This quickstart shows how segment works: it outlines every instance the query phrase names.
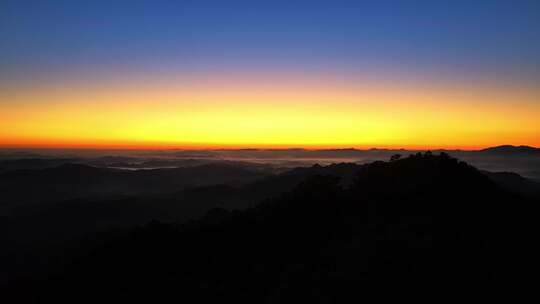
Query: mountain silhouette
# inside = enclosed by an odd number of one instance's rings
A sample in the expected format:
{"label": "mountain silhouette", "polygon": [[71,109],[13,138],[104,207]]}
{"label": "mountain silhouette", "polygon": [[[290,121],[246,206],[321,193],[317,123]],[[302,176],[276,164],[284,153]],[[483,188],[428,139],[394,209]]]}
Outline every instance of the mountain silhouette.
{"label": "mountain silhouette", "polygon": [[[537,218],[539,201],[515,194],[506,190],[480,171],[445,154],[418,154],[388,162],[375,162],[358,168],[350,183],[343,183],[338,176],[322,174],[308,176],[291,190],[243,211],[228,211],[222,208],[213,209],[201,219],[183,224],[153,222],[138,228],[117,233],[106,233],[94,239],[92,252],[83,255],[76,244],[65,247],[58,255],[62,261],[72,261],[44,276],[9,284],[9,291],[20,300],[91,303],[101,299],[118,302],[173,301],[192,303],[208,303],[219,301],[242,303],[290,303],[307,302],[324,303],[393,302],[422,303],[479,302],[502,303],[521,301],[527,296],[536,296],[539,246],[536,240],[539,229]],[[227,196],[231,189],[217,189]]]}
{"label": "mountain silhouette", "polygon": [[[4,228],[3,239],[16,240],[20,243],[38,242],[55,243],[90,233],[106,230],[112,227],[127,227],[146,223],[153,219],[168,222],[172,221],[181,222],[200,217],[212,208],[222,208],[228,210],[248,208],[265,199],[278,196],[292,190],[309,177],[317,175],[329,175],[339,177],[340,186],[349,187],[357,177],[357,173],[367,165],[341,163],[325,166],[316,165],[309,167],[296,168],[277,174],[267,174],[252,168],[247,170],[243,164],[236,170],[224,165],[223,176],[216,175],[195,187],[191,177],[204,176],[213,172],[216,166],[195,166],[188,169],[174,169],[130,171],[105,169],[71,164],[52,169],[19,171],[4,176],[22,176],[8,180],[9,189],[4,192],[3,197],[6,201],[2,206],[5,216],[0,223]],[[540,197],[540,184],[512,173],[480,171],[499,186],[513,193],[534,198]],[[250,177],[242,177],[243,183],[237,183],[244,169],[248,171]],[[182,180],[186,181],[185,186],[178,184]],[[6,200],[11,194],[12,200]]]}
{"label": "mountain silhouette", "polygon": [[513,154],[511,153],[518,154],[540,154],[540,148],[537,148],[523,145],[519,146],[506,145],[502,145],[500,146],[492,147],[480,150],[480,152],[488,153],[493,154]]}
{"label": "mountain silhouette", "polygon": [[536,198],[540,198],[540,183],[536,181],[529,179],[523,177],[518,174],[511,172],[494,172],[482,171],[482,173],[489,177],[493,181],[503,188],[509,191],[526,196]]}
{"label": "mountain silhouette", "polygon": [[47,168],[39,170],[17,170],[0,173],[1,210],[10,207],[25,204],[94,197],[95,198],[120,197],[128,195],[141,195],[161,193],[171,193],[183,188],[208,185],[223,184],[239,185],[266,176],[263,172],[244,167],[225,164],[214,164],[166,169],[144,170],[137,170],[133,171],[94,167],[82,164],[65,163],[57,167]]}
{"label": "mountain silhouette", "polygon": [[63,164],[72,162],[77,161],[77,159],[69,158],[19,158],[21,159],[4,160],[0,162],[0,172],[5,171],[17,170],[22,169],[41,169],[59,166]]}

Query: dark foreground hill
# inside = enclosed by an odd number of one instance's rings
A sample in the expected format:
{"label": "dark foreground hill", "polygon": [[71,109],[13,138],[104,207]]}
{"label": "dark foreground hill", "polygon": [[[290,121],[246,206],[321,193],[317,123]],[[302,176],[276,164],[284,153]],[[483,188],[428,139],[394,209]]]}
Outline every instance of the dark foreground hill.
{"label": "dark foreground hill", "polygon": [[[323,174],[339,176],[344,184],[350,184],[360,165],[344,163],[325,166],[316,165],[308,168],[298,168],[279,174],[269,174],[250,167],[229,165],[205,165],[186,168],[127,171],[88,167],[84,165],[68,165],[40,170],[24,170],[14,171],[9,174],[0,175],[0,182],[5,182],[0,188],[7,190],[0,194],[0,210],[5,210],[4,217],[0,217],[0,243],[7,241],[15,241],[20,245],[50,244],[60,242],[86,234],[114,228],[145,224],[152,220],[183,222],[195,218],[199,218],[212,208],[245,209],[254,205],[264,199],[276,196],[291,190],[309,176]],[[196,185],[200,185],[183,188],[179,185]],[[4,178],[15,176],[19,176],[14,179]],[[36,202],[28,202],[32,197]],[[163,192],[155,193],[160,188]],[[57,200],[64,197],[70,198]]]}
{"label": "dark foreground hill", "polygon": [[[435,156],[428,153],[390,162],[377,162],[361,167],[350,186],[344,186],[337,177],[329,175],[311,176],[293,190],[245,211],[212,210],[202,219],[185,224],[169,224],[154,222],[133,230],[101,235],[94,239],[72,244],[58,255],[60,259],[73,261],[44,276],[11,282],[3,297],[13,297],[19,301],[95,303],[101,301],[113,302],[246,303],[370,303],[378,302],[405,303],[503,303],[521,302],[527,296],[536,296],[539,282],[538,202],[506,191],[476,169],[445,155]],[[89,251],[77,251],[77,246],[95,248]],[[87,252],[73,257],[74,252]]]}

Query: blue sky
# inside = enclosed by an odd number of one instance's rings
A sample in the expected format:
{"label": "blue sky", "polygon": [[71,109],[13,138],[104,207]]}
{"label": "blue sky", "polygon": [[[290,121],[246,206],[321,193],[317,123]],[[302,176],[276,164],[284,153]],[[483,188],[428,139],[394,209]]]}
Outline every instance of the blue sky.
{"label": "blue sky", "polygon": [[307,0],[237,1],[233,0],[167,1],[94,1],[0,0],[0,146],[92,146],[205,145],[292,145],[427,147],[477,148],[501,144],[520,144],[539,145],[540,115],[540,0],[422,0],[334,1]]}
{"label": "blue sky", "polygon": [[2,78],[37,73],[50,74],[89,69],[104,69],[125,68],[143,70],[148,68],[173,67],[178,70],[195,68],[205,70],[220,66],[232,69],[243,68],[261,71],[270,66],[331,69],[406,69],[414,68],[432,70],[456,69],[475,73],[520,75],[524,77],[537,76],[540,65],[540,1],[480,1],[317,1],[311,0],[263,1],[47,1],[3,0],[0,4],[0,65]]}

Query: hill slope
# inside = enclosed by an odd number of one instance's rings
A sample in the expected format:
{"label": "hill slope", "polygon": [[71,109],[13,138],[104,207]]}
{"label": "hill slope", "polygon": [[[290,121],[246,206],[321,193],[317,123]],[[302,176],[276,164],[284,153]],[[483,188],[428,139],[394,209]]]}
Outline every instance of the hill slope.
{"label": "hill slope", "polygon": [[105,298],[115,301],[178,301],[192,303],[206,303],[218,301],[233,301],[237,303],[283,303],[314,302],[319,303],[398,302],[423,303],[446,302],[492,302],[501,303],[518,300],[527,295],[536,295],[536,273],[539,269],[539,246],[534,240],[540,230],[536,220],[538,201],[527,200],[505,191],[476,169],[445,155],[419,154],[408,158],[392,162],[378,162],[362,167],[350,187],[344,187],[336,177],[328,175],[311,176],[292,191],[242,212],[215,209],[202,219],[186,225],[162,224],[155,222],[122,235],[104,237],[91,255],[81,257],[72,265],[57,273],[56,278],[20,286],[19,291],[34,287],[29,294],[40,300],[92,302]]}
{"label": "hill slope", "polygon": [[134,171],[103,168],[99,168],[81,164],[64,164],[57,167],[34,170],[17,170],[0,173],[0,211],[17,205],[92,197],[96,198],[119,197],[130,195],[144,195],[162,193],[171,193],[187,187],[203,186],[219,184],[240,185],[268,175],[263,172],[244,167],[224,164],[211,164],[196,166],[167,169],[139,170]]}

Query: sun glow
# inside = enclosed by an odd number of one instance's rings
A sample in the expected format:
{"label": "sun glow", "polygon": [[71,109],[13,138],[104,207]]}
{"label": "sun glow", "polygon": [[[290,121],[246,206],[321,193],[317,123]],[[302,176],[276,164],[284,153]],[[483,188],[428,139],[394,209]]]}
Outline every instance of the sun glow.
{"label": "sun glow", "polygon": [[362,82],[342,85],[337,82],[292,82],[283,81],[260,83],[250,81],[188,84],[170,82],[116,83],[106,85],[61,87],[25,88],[4,91],[0,96],[0,146],[99,147],[288,147],[292,146],[319,147],[381,147],[474,148],[505,143],[540,145],[540,108],[537,90],[452,87],[447,86]]}

